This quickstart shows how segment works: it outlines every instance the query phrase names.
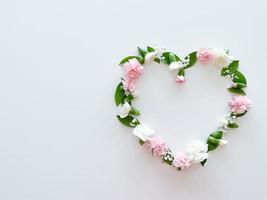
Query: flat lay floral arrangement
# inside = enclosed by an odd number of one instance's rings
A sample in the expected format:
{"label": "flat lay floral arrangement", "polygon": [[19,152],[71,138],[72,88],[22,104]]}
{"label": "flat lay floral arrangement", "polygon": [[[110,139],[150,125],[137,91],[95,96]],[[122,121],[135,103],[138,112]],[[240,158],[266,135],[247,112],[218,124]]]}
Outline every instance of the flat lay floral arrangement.
{"label": "flat lay floral arrangement", "polygon": [[[202,48],[197,51],[193,51],[183,58],[170,51],[165,50],[164,48],[147,46],[146,48],[138,48],[138,55],[125,57],[119,64],[123,67],[124,73],[122,78],[115,91],[115,102],[118,109],[117,119],[125,126],[133,128],[133,134],[139,138],[139,143],[147,148],[151,152],[153,156],[161,158],[163,162],[168,164],[174,167],[178,170],[182,170],[194,164],[200,163],[203,167],[209,157],[209,152],[214,150],[219,146],[223,146],[229,142],[222,138],[224,134],[229,132],[230,129],[238,128],[237,119],[245,115],[251,105],[251,101],[247,98],[244,90],[247,86],[247,81],[245,77],[239,70],[239,61],[232,56],[230,56],[228,51],[224,50],[207,48]],[[168,145],[160,136],[155,134],[154,130],[146,124],[140,122],[137,117],[141,112],[133,106],[134,99],[137,98],[136,82],[143,72],[143,65],[147,64],[153,62],[166,65],[170,71],[176,71],[177,75],[174,81],[178,84],[183,84],[186,82],[185,75],[187,70],[194,66],[196,62],[209,67],[218,67],[222,70],[220,75],[230,80],[231,85],[227,90],[233,94],[233,98],[229,100],[229,115],[219,121],[218,128],[203,141],[196,141],[189,144],[183,152],[173,153]]]}

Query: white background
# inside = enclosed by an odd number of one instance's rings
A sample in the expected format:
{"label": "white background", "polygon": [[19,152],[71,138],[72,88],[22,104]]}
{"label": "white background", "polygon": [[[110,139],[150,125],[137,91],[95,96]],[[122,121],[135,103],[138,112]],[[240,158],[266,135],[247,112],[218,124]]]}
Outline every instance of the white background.
{"label": "white background", "polygon": [[[267,0],[246,1],[242,0],[203,1],[141,0],[130,1],[120,0],[45,0],[10,0],[0,2],[0,200],[83,200],[87,199],[142,200],[180,199],[187,200],[207,200],[266,199],[267,158],[266,101],[266,57],[267,51],[266,36]],[[180,173],[151,156],[144,148],[139,145],[131,130],[122,126],[115,118],[116,112],[113,95],[120,78],[121,70],[117,64],[121,58],[136,52],[136,47],[155,43],[164,46],[182,56],[200,47],[230,48],[230,53],[240,59],[240,68],[248,80],[247,93],[253,103],[251,111],[237,123],[241,126],[225,137],[230,141],[227,146],[212,152],[205,167],[195,166]],[[179,86],[174,82],[175,74],[169,72],[166,66],[154,64],[145,67],[145,72],[138,84],[140,96],[135,105],[142,111],[140,120],[149,124],[177,151],[182,150],[188,142],[198,139],[204,140],[215,129],[219,119],[225,116],[228,110],[227,102],[230,97],[225,88],[230,84],[219,76],[219,70],[212,67],[197,66],[186,73],[187,83]]]}

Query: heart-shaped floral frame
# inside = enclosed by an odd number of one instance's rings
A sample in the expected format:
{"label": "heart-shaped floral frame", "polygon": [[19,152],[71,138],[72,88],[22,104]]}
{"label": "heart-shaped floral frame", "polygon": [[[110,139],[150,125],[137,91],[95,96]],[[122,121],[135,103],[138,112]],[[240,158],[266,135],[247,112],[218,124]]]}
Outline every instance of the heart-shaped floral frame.
{"label": "heart-shaped floral frame", "polygon": [[[138,55],[125,57],[119,64],[124,68],[124,75],[121,80],[116,89],[115,96],[115,102],[119,109],[118,119],[123,125],[134,128],[133,133],[135,135],[139,138],[140,145],[146,146],[149,151],[151,151],[153,156],[160,157],[164,163],[166,163],[180,170],[182,170],[196,163],[201,163],[203,167],[208,157],[208,152],[213,150],[220,146],[227,144],[226,140],[222,139],[224,133],[228,133],[229,129],[238,128],[236,120],[246,114],[251,104],[244,91],[244,88],[247,87],[247,82],[245,77],[238,69],[240,61],[229,55],[229,51],[209,48],[202,48],[189,54],[183,59],[171,52],[159,47],[152,47],[148,46],[144,49],[138,47]],[[197,61],[204,65],[210,64],[208,65],[216,66],[221,68],[221,76],[228,77],[232,82],[232,84],[228,91],[235,94],[229,102],[230,110],[230,114],[221,120],[217,130],[209,135],[206,142],[202,141],[196,141],[188,145],[184,151],[177,154],[173,154],[170,148],[159,136],[155,135],[153,130],[147,125],[139,122],[136,116],[140,115],[140,112],[132,105],[132,101],[137,97],[137,93],[135,83],[143,71],[143,65],[153,61],[168,65],[171,71],[177,70],[176,83],[185,83],[185,71],[189,68],[193,67]]]}

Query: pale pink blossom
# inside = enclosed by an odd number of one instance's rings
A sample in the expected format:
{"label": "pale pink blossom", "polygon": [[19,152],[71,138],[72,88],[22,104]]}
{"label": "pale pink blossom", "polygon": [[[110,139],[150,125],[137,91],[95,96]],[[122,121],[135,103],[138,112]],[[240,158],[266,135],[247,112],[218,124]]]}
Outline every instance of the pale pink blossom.
{"label": "pale pink blossom", "polygon": [[251,102],[247,97],[243,96],[238,96],[234,97],[229,101],[229,105],[231,108],[231,112],[240,113],[238,114],[243,113],[248,110],[248,108],[251,106]]}
{"label": "pale pink blossom", "polygon": [[129,92],[134,92],[136,88],[135,83],[135,81],[131,79],[126,79],[128,80],[124,80],[122,81],[123,85],[123,89],[126,90],[131,91]]}
{"label": "pale pink blossom", "polygon": [[202,64],[206,64],[213,60],[214,56],[214,54],[212,50],[213,49],[205,48],[200,48],[197,53],[197,58]]}
{"label": "pale pink blossom", "polygon": [[185,81],[185,77],[183,76],[177,75],[176,79],[175,80],[176,83],[184,83]]}
{"label": "pale pink blossom", "polygon": [[135,59],[130,59],[129,61],[124,64],[126,74],[125,72],[125,78],[130,80],[134,80],[138,79],[140,75],[141,75],[143,71],[143,67],[139,62],[138,60],[134,58]]}
{"label": "pale pink blossom", "polygon": [[165,154],[166,154],[167,150],[167,145],[159,136],[155,136],[151,138],[145,142],[146,147],[151,151],[152,151],[153,155],[156,156],[161,156]]}
{"label": "pale pink blossom", "polygon": [[184,153],[179,153],[181,154],[177,154],[174,159],[173,162],[173,166],[177,168],[180,168],[182,170],[185,168],[190,166],[191,165],[191,161],[189,159]]}

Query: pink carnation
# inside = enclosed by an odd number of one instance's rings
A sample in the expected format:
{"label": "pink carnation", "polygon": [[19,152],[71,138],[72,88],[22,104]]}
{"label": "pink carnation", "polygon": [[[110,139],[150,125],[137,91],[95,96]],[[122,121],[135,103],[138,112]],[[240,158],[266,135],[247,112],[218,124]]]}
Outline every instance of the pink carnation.
{"label": "pink carnation", "polygon": [[198,50],[197,54],[197,58],[201,63],[206,64],[211,61],[212,61],[213,57],[214,59],[214,54],[212,50],[208,48],[202,48]]}
{"label": "pink carnation", "polygon": [[178,83],[184,83],[185,81],[185,80],[184,76],[180,76],[178,75],[175,80],[177,84]]}
{"label": "pink carnation", "polygon": [[121,83],[123,83],[123,89],[126,90],[130,91],[131,92],[135,91],[136,88],[134,80],[128,79],[129,80],[125,80]]}
{"label": "pink carnation", "polygon": [[248,110],[248,108],[251,106],[251,102],[247,97],[243,96],[238,96],[234,97],[229,101],[229,105],[231,108],[231,112],[240,113],[238,114],[243,113]]}
{"label": "pink carnation", "polygon": [[154,136],[156,137],[153,137],[145,142],[145,144],[150,151],[152,151],[153,155],[156,156],[161,156],[165,154],[166,154],[167,150],[167,146],[165,142],[158,136]]}
{"label": "pink carnation", "polygon": [[173,162],[173,166],[174,166],[181,169],[182,171],[185,168],[190,166],[191,165],[191,161],[189,159],[184,153],[179,153],[181,154],[177,154],[174,159]]}
{"label": "pink carnation", "polygon": [[141,75],[143,71],[143,67],[139,62],[137,59],[131,59],[126,63],[124,65],[126,71],[125,75],[126,77],[124,78],[131,80],[136,80]]}

